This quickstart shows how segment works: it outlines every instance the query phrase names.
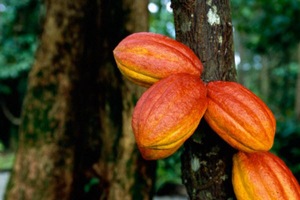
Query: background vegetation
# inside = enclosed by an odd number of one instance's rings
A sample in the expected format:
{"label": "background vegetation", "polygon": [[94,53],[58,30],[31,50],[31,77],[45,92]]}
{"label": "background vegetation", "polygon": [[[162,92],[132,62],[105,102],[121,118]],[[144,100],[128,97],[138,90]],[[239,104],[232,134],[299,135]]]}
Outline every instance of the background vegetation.
{"label": "background vegetation", "polygon": [[[246,1],[238,0],[232,0],[232,16],[234,28],[235,40],[236,64],[239,82],[246,86],[262,98],[275,114],[277,121],[277,129],[274,147],[272,151],[280,156],[289,166],[300,182],[300,120],[296,110],[297,95],[300,91],[296,87],[298,77],[300,73],[300,22],[300,0],[250,0]],[[17,139],[18,117],[20,116],[22,101],[26,88],[27,75],[33,62],[44,14],[42,0],[0,0],[0,130],[0,169],[12,167],[8,163],[12,163],[13,154],[5,156],[7,152],[14,152],[17,147]],[[172,13],[169,0],[151,0],[149,4],[151,32],[156,32],[175,37]],[[158,186],[167,181],[180,182],[180,154],[178,153],[171,157],[158,162]]]}

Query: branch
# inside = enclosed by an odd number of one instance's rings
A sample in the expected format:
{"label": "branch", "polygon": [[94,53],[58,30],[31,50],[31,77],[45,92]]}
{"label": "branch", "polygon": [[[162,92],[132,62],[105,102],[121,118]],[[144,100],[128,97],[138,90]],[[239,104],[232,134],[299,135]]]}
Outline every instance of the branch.
{"label": "branch", "polygon": [[12,114],[4,101],[1,101],[0,103],[2,111],[5,117],[14,125],[19,126],[21,123],[21,119],[17,117],[16,117]]}

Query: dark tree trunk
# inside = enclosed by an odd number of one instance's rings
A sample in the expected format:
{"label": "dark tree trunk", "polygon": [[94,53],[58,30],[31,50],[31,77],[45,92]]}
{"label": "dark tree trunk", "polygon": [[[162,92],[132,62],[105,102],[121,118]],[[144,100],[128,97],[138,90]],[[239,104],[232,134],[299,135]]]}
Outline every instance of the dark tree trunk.
{"label": "dark tree trunk", "polygon": [[[213,1],[209,0],[205,1],[197,0],[173,0],[172,5],[177,39],[190,47],[199,57],[203,64],[205,69],[202,78],[205,82],[217,80],[225,80],[236,81],[236,73],[234,61],[233,40],[230,7],[229,1]],[[232,156],[235,151],[214,133],[209,127],[203,119],[196,133],[184,145],[184,151],[182,155],[182,178],[191,199],[213,199],[213,200],[234,198],[231,180]]]}
{"label": "dark tree trunk", "polygon": [[148,199],[152,187],[155,168],[155,162],[147,162],[142,160],[136,148],[130,126],[130,117],[136,100],[141,92],[139,88],[130,84],[122,79],[113,59],[112,51],[119,41],[132,32],[148,30],[147,1],[119,0],[67,0],[63,1],[55,0],[46,0],[46,6],[47,12],[40,46],[37,52],[35,62],[29,76],[28,88],[23,107],[22,122],[20,130],[20,142],[12,175],[5,198],[15,200],[23,200],[92,199]]}
{"label": "dark tree trunk", "polygon": [[[86,66],[94,66],[96,71],[87,70],[86,68],[82,68],[80,74],[87,74],[87,83],[92,74],[99,77],[95,79],[94,88],[83,83],[79,83],[77,97],[76,107],[82,107],[76,116],[81,117],[76,121],[95,120],[89,113],[97,112],[99,119],[96,120],[96,132],[87,124],[80,127],[84,129],[78,135],[78,145],[87,148],[83,151],[78,147],[76,154],[77,161],[76,162],[75,176],[78,181],[74,188],[73,198],[78,198],[80,194],[84,194],[80,190],[84,184],[91,183],[95,179],[99,184],[94,185],[91,189],[98,193],[99,199],[109,199],[113,200],[124,199],[151,199],[153,180],[155,176],[156,162],[150,162],[142,159],[137,149],[131,127],[131,115],[136,102],[142,92],[141,87],[136,86],[124,80],[116,66],[112,53],[117,44],[130,33],[148,30],[148,18],[147,9],[148,1],[143,0],[139,1],[130,0],[106,1],[104,0],[98,5],[91,6],[91,9],[97,9],[101,11],[91,18],[97,19],[91,31],[95,40],[91,40],[91,45],[99,43],[95,48],[87,49],[87,54],[93,58],[98,58],[94,64],[95,59],[87,59],[92,61],[92,63],[85,63]],[[86,105],[95,103],[97,106],[90,107],[91,110],[87,110]],[[90,199],[90,196],[83,196],[79,199]],[[86,97],[90,97],[90,102],[80,103],[86,101]],[[85,133],[92,132],[86,139]],[[94,158],[90,156],[94,154]]]}

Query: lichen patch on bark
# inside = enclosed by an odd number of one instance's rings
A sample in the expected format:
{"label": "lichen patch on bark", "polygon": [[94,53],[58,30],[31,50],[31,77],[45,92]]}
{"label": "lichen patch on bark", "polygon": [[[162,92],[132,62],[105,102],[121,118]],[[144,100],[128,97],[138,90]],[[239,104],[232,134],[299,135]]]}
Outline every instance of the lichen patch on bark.
{"label": "lichen patch on bark", "polygon": [[211,26],[215,25],[219,25],[220,23],[220,18],[217,12],[217,7],[213,5],[209,10],[207,14],[208,22]]}

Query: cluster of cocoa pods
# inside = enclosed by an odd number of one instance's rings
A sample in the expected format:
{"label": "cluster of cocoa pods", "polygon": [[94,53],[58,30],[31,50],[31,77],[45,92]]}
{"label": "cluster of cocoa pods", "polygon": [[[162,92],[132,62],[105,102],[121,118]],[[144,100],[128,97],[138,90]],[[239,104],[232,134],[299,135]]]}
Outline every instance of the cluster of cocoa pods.
{"label": "cluster of cocoa pods", "polygon": [[132,120],[132,126],[137,145],[143,157],[149,160],[163,159],[171,155],[178,150],[187,139],[194,133],[203,117],[211,128],[224,140],[239,152],[233,156],[233,170],[232,181],[236,197],[243,200],[252,199],[300,199],[300,188],[299,184],[289,169],[280,158],[269,152],[273,144],[274,140],[276,125],[275,117],[265,103],[254,94],[239,83],[226,81],[213,81],[205,84],[200,78],[203,70],[203,65],[193,51],[183,44],[173,39],[159,34],[144,32],[140,32],[131,35],[122,40],[113,51],[118,68],[125,77],[134,83],[148,88],[139,99],[133,113]]}

